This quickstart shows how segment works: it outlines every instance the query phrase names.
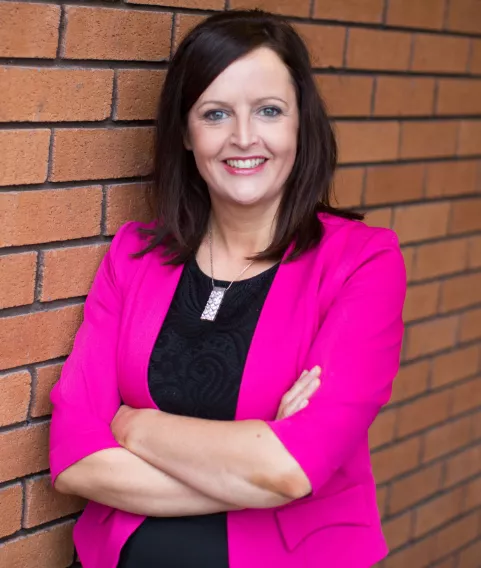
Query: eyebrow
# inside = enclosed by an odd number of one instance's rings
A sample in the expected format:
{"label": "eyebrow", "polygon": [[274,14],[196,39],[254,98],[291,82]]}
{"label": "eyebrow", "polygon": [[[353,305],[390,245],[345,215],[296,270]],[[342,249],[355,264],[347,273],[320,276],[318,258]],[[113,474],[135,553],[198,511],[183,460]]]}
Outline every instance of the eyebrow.
{"label": "eyebrow", "polygon": [[[288,103],[283,99],[279,97],[273,96],[266,96],[268,97],[263,97],[255,100],[254,103],[256,104],[260,103],[264,101],[273,100],[277,100],[283,103],[288,107]],[[209,101],[205,101],[198,107],[199,109],[208,104],[211,104],[221,106],[230,106],[228,102],[217,100],[207,100]]]}

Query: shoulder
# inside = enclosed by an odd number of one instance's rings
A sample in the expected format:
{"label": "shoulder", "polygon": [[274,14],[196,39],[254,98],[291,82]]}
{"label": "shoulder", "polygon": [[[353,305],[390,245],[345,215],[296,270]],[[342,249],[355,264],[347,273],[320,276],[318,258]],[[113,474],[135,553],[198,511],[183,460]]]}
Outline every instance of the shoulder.
{"label": "shoulder", "polygon": [[129,221],[121,226],[117,231],[111,243],[111,255],[120,261],[128,261],[128,258],[133,254],[139,252],[147,246],[148,242],[148,237],[142,234],[142,230],[147,230],[155,228],[155,222],[147,223],[143,223],[135,221]]}
{"label": "shoulder", "polygon": [[324,260],[328,259],[331,266],[342,267],[347,277],[368,262],[374,261],[381,272],[388,258],[390,264],[398,265],[400,272],[404,271],[404,262],[400,247],[399,240],[395,232],[390,229],[378,227],[372,227],[361,221],[346,219],[322,212],[318,217],[324,228],[324,235],[319,245],[319,254]]}
{"label": "shoulder", "polygon": [[109,254],[109,261],[117,283],[123,286],[127,280],[131,279],[144,259],[144,256],[136,257],[135,254],[140,252],[147,247],[149,240],[148,235],[143,234],[141,230],[147,230],[155,228],[155,222],[143,223],[134,221],[130,221],[122,225],[117,231],[110,245]]}
{"label": "shoulder", "polygon": [[330,244],[338,244],[343,243],[343,249],[346,254],[355,254],[364,249],[368,251],[375,251],[386,247],[400,250],[399,239],[394,231],[386,228],[369,226],[365,223],[361,221],[347,219],[326,213],[320,213],[318,217],[324,228],[324,236],[320,244],[320,247]]}

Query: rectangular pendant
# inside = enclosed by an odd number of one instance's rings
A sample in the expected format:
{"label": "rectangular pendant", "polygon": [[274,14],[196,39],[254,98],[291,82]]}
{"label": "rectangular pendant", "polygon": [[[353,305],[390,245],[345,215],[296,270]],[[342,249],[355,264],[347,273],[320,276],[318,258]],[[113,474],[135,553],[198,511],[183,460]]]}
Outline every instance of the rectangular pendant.
{"label": "rectangular pendant", "polygon": [[226,291],[226,289],[222,287],[214,287],[210,295],[201,317],[201,321],[202,320],[214,321],[220,308],[222,302]]}

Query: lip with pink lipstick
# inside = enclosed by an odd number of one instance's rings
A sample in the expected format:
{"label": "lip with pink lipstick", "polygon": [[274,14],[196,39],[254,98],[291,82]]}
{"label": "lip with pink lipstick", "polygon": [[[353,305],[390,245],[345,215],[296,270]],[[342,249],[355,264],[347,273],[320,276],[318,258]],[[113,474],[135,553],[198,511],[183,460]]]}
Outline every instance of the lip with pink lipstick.
{"label": "lip with pink lipstick", "polygon": [[268,159],[263,156],[251,156],[247,157],[237,157],[229,158],[223,161],[224,166],[228,173],[235,175],[252,175],[258,173],[264,169]]}

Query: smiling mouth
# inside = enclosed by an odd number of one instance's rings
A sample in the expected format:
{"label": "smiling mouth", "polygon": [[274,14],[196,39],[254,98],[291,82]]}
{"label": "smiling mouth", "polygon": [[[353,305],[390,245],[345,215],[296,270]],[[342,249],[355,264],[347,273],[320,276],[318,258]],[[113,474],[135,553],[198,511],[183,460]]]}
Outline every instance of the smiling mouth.
{"label": "smiling mouth", "polygon": [[224,161],[230,167],[236,169],[240,169],[247,170],[254,169],[265,163],[268,160],[265,158],[252,158],[254,159],[238,160],[240,159],[230,160],[230,159]]}

